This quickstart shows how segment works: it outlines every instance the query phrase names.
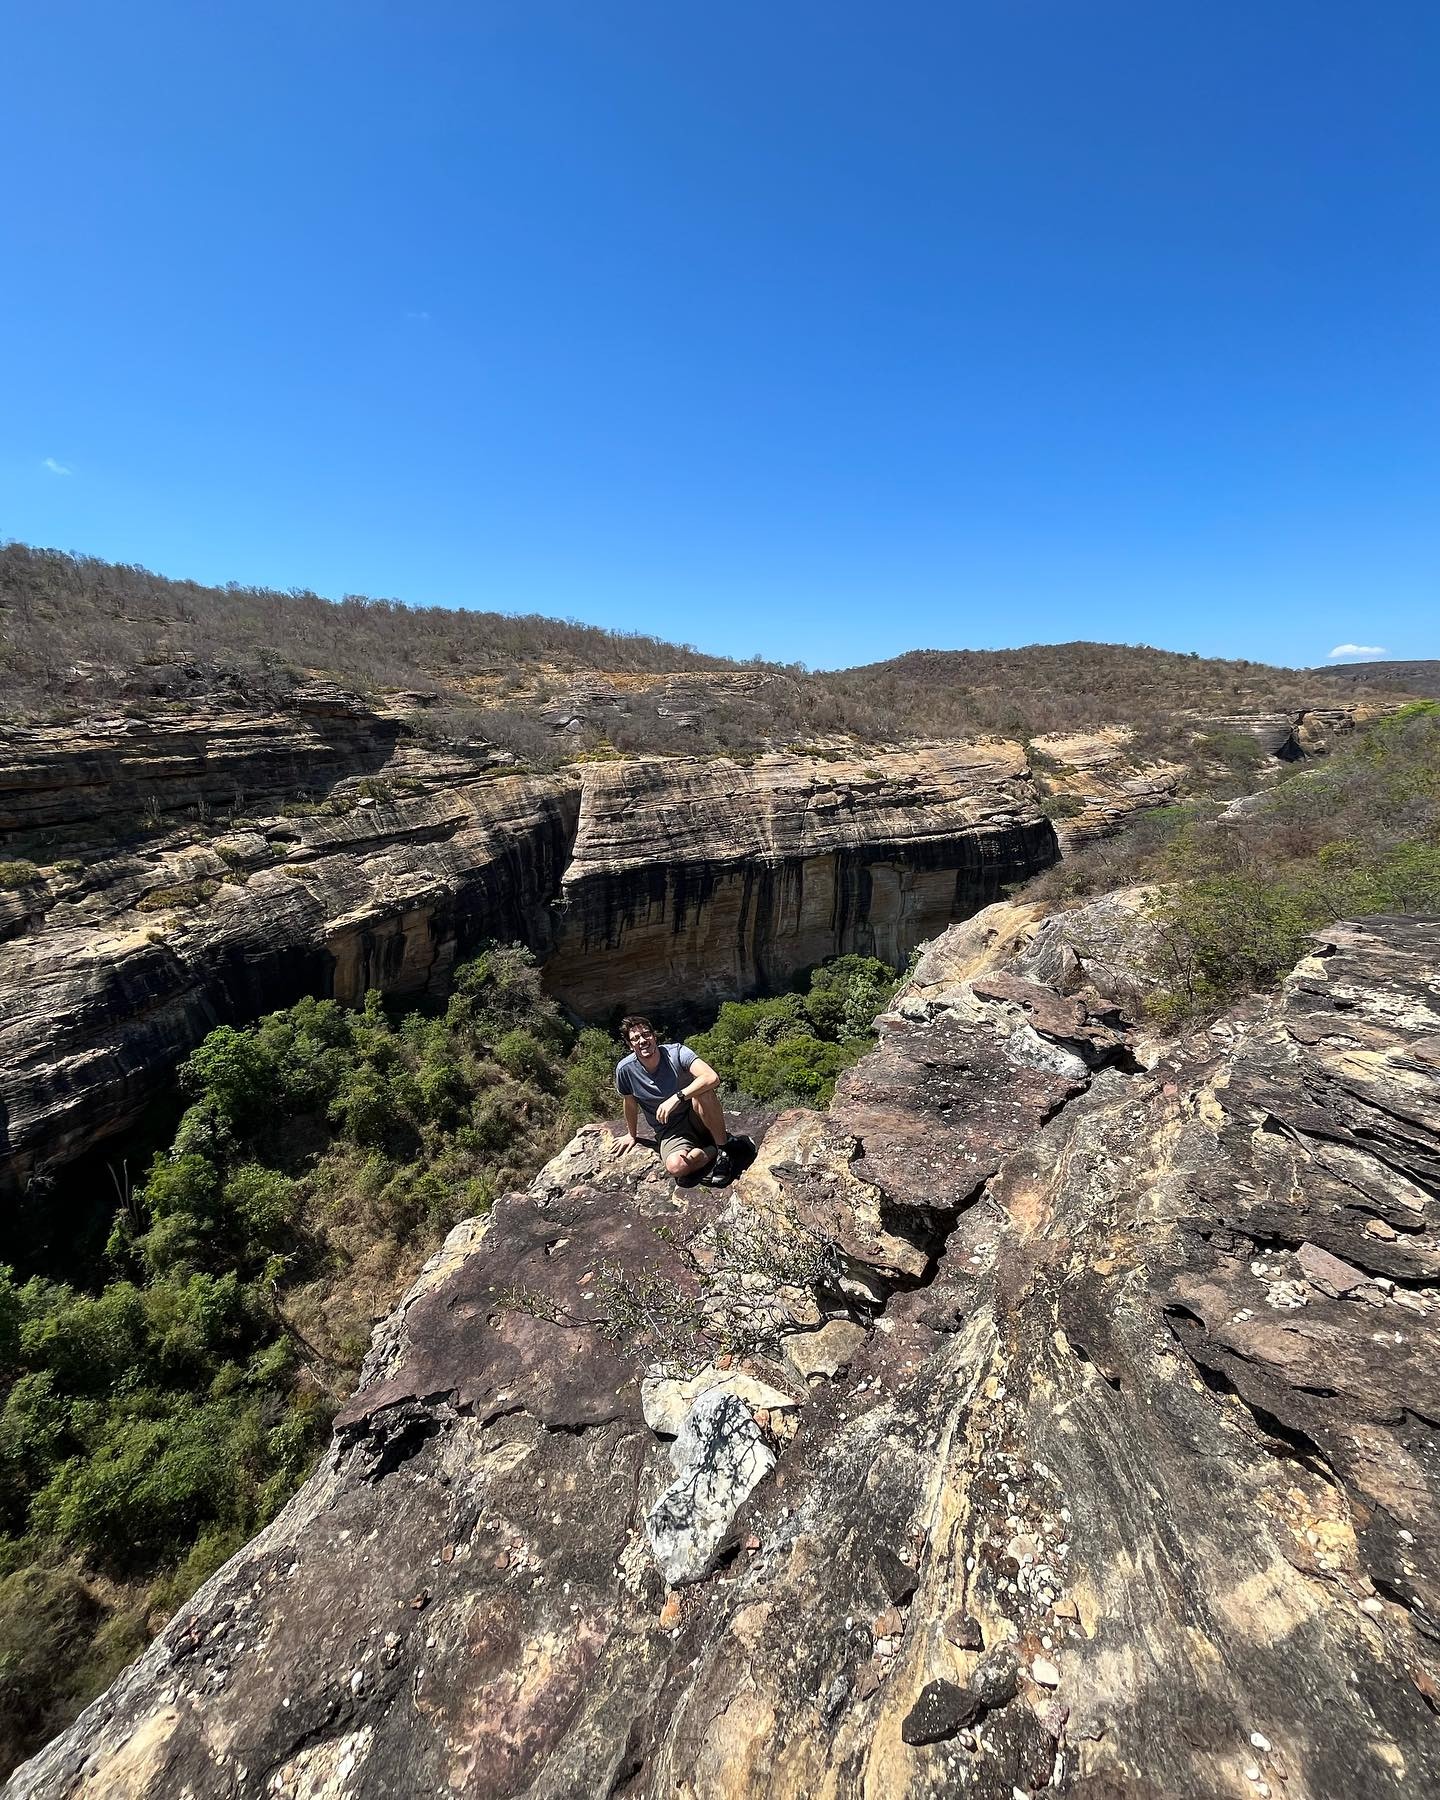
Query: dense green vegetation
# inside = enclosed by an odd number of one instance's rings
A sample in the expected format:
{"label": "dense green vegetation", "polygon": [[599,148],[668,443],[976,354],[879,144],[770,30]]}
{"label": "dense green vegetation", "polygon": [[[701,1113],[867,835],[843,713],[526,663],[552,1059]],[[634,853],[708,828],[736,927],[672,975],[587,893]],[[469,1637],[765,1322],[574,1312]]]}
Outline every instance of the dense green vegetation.
{"label": "dense green vegetation", "polygon": [[1304,953],[1308,933],[1337,919],[1382,912],[1440,912],[1440,704],[1421,701],[1372,724],[1322,764],[1283,781],[1236,814],[1221,815],[1215,805],[1199,802],[1149,814],[1123,837],[1089,846],[1033,882],[1026,893],[1043,898],[1081,898],[1138,880],[1161,884],[1150,911],[1157,931],[1147,970],[1155,985],[1148,1008],[1159,1023],[1172,1024],[1213,1011],[1240,995],[1273,986]]}
{"label": "dense green vegetation", "polygon": [[804,991],[765,1000],[725,1003],[710,1031],[689,1038],[690,1046],[716,1069],[736,1099],[769,1106],[795,1104],[824,1107],[832,1095],[837,1077],[872,1045],[871,1022],[885,1007],[899,983],[896,971],[876,959],[847,954],[813,970]]}
{"label": "dense green vegetation", "polygon": [[336,1404],[352,1387],[372,1326],[451,1223],[486,1209],[497,1192],[526,1180],[581,1120],[613,1110],[613,1043],[598,1030],[574,1034],[542,992],[532,958],[519,948],[493,948],[462,968],[444,1013],[390,1016],[373,993],[361,1013],[309,998],[248,1028],[214,1030],[180,1070],[188,1105],[171,1145],[116,1213],[109,1246],[110,1281],[94,1290],[0,1271],[0,1765],[7,1767],[98,1690],[195,1586],[278,1510],[313,1464]]}

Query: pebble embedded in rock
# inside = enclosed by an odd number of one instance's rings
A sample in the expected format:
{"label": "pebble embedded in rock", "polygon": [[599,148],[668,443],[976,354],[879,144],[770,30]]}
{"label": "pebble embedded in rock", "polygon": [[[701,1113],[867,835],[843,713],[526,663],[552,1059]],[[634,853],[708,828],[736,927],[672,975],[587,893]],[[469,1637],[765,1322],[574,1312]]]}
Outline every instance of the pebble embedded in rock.
{"label": "pebble embedded in rock", "polygon": [[1031,1662],[1030,1673],[1032,1680],[1041,1685],[1053,1687],[1058,1685],[1060,1680],[1060,1671],[1052,1661],[1043,1657],[1037,1657]]}
{"label": "pebble embedded in rock", "polygon": [[874,1561],[877,1572],[892,1603],[897,1606],[904,1604],[913,1596],[919,1584],[919,1572],[887,1546],[882,1545],[875,1552]]}
{"label": "pebble embedded in rock", "polygon": [[945,1626],[945,1635],[952,1644],[962,1649],[979,1650],[985,1646],[979,1622],[972,1616],[958,1611],[950,1615]]}
{"label": "pebble embedded in rock", "polygon": [[967,1685],[981,1707],[992,1710],[1004,1705],[1014,1697],[1018,1688],[1019,1665],[1014,1652],[1007,1647],[1001,1647],[982,1658],[970,1675]]}
{"label": "pebble embedded in rock", "polygon": [[949,1681],[938,1679],[926,1684],[901,1727],[902,1740],[908,1744],[919,1745],[940,1742],[953,1736],[973,1719],[979,1711],[979,1704],[973,1694]]}
{"label": "pebble embedded in rock", "polygon": [[838,1675],[830,1684],[821,1707],[821,1718],[826,1725],[832,1725],[838,1717],[850,1693],[850,1683],[844,1675]]}

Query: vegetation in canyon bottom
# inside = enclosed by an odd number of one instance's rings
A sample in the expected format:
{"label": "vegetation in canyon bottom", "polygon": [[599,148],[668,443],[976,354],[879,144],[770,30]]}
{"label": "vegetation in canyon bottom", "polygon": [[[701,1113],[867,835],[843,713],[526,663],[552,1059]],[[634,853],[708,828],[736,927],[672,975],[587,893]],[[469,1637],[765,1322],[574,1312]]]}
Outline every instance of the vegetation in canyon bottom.
{"label": "vegetation in canyon bottom", "polygon": [[[0,1771],[31,1752],[131,1660],[189,1593],[273,1516],[310,1472],[338,1403],[352,1390],[375,1318],[386,1313],[446,1230],[531,1176],[583,1121],[613,1115],[616,1044],[602,1030],[573,1031],[543,992],[532,956],[517,946],[490,948],[459,969],[445,1010],[390,1013],[374,993],[360,1012],[308,998],[245,1029],[214,1030],[179,1071],[188,1105],[169,1147],[116,1209],[102,1286],[0,1274]],[[768,1103],[826,1103],[838,1073],[866,1049],[870,1022],[894,990],[896,972],[868,958],[846,957],[815,971],[806,992],[722,1008],[713,1030],[691,1040],[745,1097]]]}

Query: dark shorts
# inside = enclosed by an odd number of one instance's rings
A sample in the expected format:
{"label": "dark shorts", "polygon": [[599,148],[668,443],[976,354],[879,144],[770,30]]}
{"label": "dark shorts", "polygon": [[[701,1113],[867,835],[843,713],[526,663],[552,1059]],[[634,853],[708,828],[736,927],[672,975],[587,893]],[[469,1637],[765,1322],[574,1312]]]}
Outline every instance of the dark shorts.
{"label": "dark shorts", "polygon": [[708,1149],[713,1148],[713,1138],[692,1106],[676,1118],[657,1127],[657,1142],[662,1163],[674,1154],[698,1147]]}

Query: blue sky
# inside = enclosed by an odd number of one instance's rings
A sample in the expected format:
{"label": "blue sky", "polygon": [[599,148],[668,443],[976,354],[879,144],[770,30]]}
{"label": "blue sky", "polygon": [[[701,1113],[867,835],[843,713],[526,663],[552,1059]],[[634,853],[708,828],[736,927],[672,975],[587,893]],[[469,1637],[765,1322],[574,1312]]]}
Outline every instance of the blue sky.
{"label": "blue sky", "polygon": [[146,564],[169,574],[566,615],[825,668],[927,646],[989,646],[1088,637],[1310,664],[1345,642],[1408,657],[1439,655],[1440,483],[1440,8],[1425,0],[953,0],[945,4],[686,0],[285,0],[212,5],[3,0],[6,71],[0,122],[0,535]]}

